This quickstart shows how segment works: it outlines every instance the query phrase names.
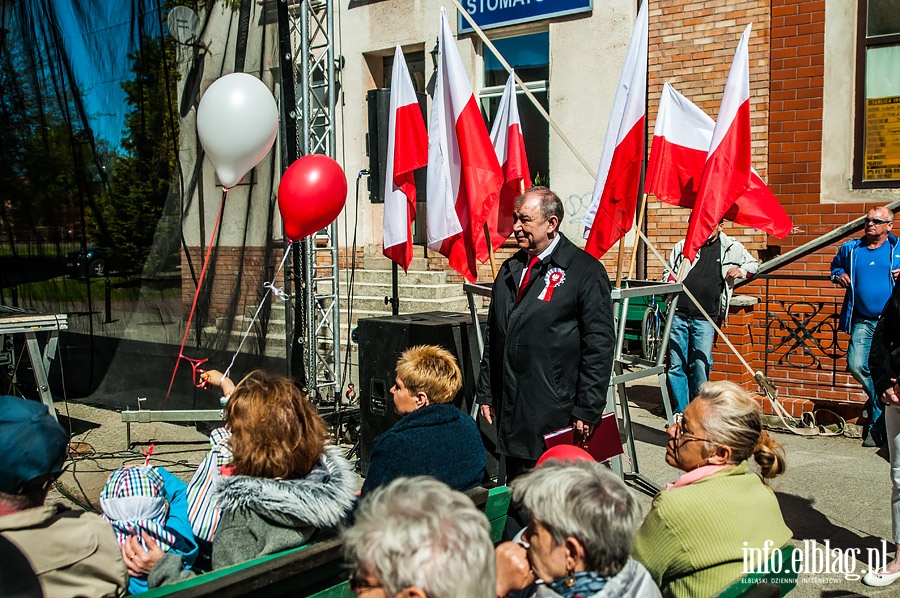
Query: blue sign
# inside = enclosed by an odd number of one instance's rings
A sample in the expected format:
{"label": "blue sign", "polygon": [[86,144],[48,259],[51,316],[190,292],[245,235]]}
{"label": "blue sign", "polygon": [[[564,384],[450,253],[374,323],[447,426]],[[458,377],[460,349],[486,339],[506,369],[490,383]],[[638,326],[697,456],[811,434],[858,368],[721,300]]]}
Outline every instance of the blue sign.
{"label": "blue sign", "polygon": [[[591,11],[593,0],[460,0],[463,6],[480,28],[487,29],[545,19],[552,17]],[[458,33],[466,33],[474,31],[463,15],[458,14]]]}

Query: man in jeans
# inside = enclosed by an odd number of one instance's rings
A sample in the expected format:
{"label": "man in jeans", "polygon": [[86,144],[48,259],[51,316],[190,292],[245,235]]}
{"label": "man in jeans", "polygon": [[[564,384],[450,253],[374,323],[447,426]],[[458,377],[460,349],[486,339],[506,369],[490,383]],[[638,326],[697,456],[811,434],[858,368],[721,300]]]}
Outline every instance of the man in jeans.
{"label": "man in jeans", "polygon": [[[749,254],[742,244],[722,233],[724,223],[720,222],[709,238],[699,250],[693,262],[688,263],[682,285],[699,301],[699,307],[683,292],[679,294],[669,340],[669,366],[667,377],[676,403],[675,412],[682,412],[698,393],[701,386],[708,380],[712,363],[712,348],[715,330],[702,312],[706,312],[714,321],[722,321],[726,318],[735,280],[751,277],[758,269],[760,263]],[[674,247],[669,259],[668,280],[674,281],[682,268],[684,240]]]}
{"label": "man in jeans", "polygon": [[846,289],[840,320],[840,330],[851,335],[847,358],[849,371],[862,386],[867,398],[866,409],[868,414],[863,446],[870,447],[881,446],[885,440],[885,426],[882,407],[877,398],[868,365],[868,358],[872,337],[877,320],[892,292],[895,281],[900,273],[900,249],[897,237],[891,234],[894,217],[892,212],[884,207],[876,207],[867,213],[865,221],[865,233],[863,237],[845,242],[839,249],[831,264],[831,281]]}

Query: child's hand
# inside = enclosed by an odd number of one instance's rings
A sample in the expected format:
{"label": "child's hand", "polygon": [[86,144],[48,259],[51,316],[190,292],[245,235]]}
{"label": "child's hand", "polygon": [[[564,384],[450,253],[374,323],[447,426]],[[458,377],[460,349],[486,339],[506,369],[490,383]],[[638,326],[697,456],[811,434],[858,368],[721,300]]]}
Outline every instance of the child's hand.
{"label": "child's hand", "polygon": [[234,383],[226,376],[222,372],[213,369],[204,371],[200,376],[200,379],[205,382],[214,386],[221,387],[226,396],[230,395],[234,388]]}
{"label": "child's hand", "polygon": [[200,375],[200,379],[205,382],[214,386],[221,387],[224,376],[220,371],[212,369],[214,370],[206,370]]}

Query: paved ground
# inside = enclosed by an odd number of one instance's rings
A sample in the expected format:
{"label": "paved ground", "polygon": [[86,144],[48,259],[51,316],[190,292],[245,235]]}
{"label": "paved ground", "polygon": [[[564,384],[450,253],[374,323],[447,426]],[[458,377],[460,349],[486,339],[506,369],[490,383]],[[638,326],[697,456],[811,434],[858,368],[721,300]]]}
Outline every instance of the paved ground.
{"label": "paved ground", "polygon": [[[858,439],[841,438],[803,437],[773,432],[773,437],[785,446],[788,459],[788,472],[773,482],[788,526],[794,531],[795,544],[800,550],[828,543],[829,548],[846,552],[858,549],[860,558],[848,561],[844,569],[853,576],[868,568],[867,550],[880,551],[882,538],[890,536],[890,488],[886,453],[862,448]],[[125,448],[125,426],[117,412],[72,402],[58,405],[63,425],[70,426],[81,455],[73,459],[61,482],[67,496],[82,505],[95,505],[109,471],[123,464],[142,462],[150,440],[156,440],[152,463],[165,466],[187,480],[208,447],[206,436],[192,427],[164,423],[134,424],[132,430],[133,450]],[[665,464],[663,458],[666,438],[658,388],[638,381],[629,387],[639,472],[659,485],[677,478],[678,472]],[[841,573],[810,571],[801,575],[799,584],[791,596],[881,596],[900,595],[900,588],[869,588]],[[640,500],[645,511],[650,507],[651,497],[641,494]]]}

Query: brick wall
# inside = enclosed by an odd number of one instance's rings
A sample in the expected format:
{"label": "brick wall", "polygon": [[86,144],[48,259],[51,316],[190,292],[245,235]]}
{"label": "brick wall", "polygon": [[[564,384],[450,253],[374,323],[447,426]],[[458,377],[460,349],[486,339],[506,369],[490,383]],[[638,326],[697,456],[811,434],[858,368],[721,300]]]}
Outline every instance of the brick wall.
{"label": "brick wall", "polygon": [[[199,318],[206,324],[212,324],[216,318],[228,314],[230,306],[235,305],[235,315],[242,315],[249,309],[255,311],[265,291],[262,284],[275,276],[275,269],[280,261],[283,250],[280,246],[272,249],[267,259],[265,249],[261,247],[224,247],[214,250],[203,286],[206,291],[201,293],[195,313],[195,321]],[[200,277],[206,247],[188,247],[194,274],[193,278],[186,253],[182,253],[181,268],[183,281],[182,288],[182,303],[186,319],[190,310],[196,288],[195,282]],[[283,277],[280,273],[275,286],[282,286]]]}
{"label": "brick wall", "polygon": [[771,44],[768,184],[784,206],[799,205],[804,208],[794,213],[803,214],[806,206],[820,203],[824,54],[825,0],[771,0]]}
{"label": "brick wall", "polygon": [[[753,164],[762,177],[766,177],[768,132],[770,43],[769,38],[769,2],[758,0],[712,0],[688,2],[681,0],[661,0],[650,4],[650,14],[648,83],[649,121],[651,125],[655,120],[664,81],[669,83],[713,118],[717,115],[720,101],[739,39],[746,25],[752,22],[753,28],[749,43]],[[648,237],[663,257],[667,258],[672,248],[686,234],[688,210],[672,207],[650,197],[647,221]],[[763,249],[766,236],[751,229],[728,227],[725,233],[736,237],[750,249]],[[661,278],[663,267],[650,251],[648,255],[648,277],[655,280]],[[614,276],[616,266],[614,258],[606,262],[610,275]]]}
{"label": "brick wall", "polygon": [[[753,344],[743,345],[742,354],[754,356],[750,367],[765,371],[778,388],[782,397],[796,403],[803,402],[807,409],[824,408],[838,412],[850,422],[858,418],[866,398],[859,385],[846,371],[846,352],[850,336],[837,330],[837,318],[845,291],[825,279],[830,274],[830,263],[841,243],[861,235],[855,232],[777,271],[778,276],[799,277],[818,276],[820,280],[770,280],[758,279],[740,288],[737,293],[751,295],[760,299],[750,319],[729,320],[724,331],[734,343],[735,335],[744,332],[735,329],[735,324],[749,328]],[[817,204],[802,205],[803,214],[797,214],[800,204],[787,207],[802,232],[791,236],[782,249],[790,249],[816,239],[842,225],[857,218],[878,204]],[[731,365],[740,364],[723,342],[718,342],[714,349],[713,379],[719,379],[731,374],[740,374],[747,388],[755,390],[755,384]],[[800,322],[809,332],[809,337],[798,331]]]}

